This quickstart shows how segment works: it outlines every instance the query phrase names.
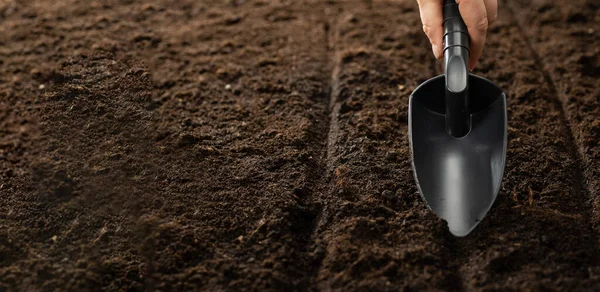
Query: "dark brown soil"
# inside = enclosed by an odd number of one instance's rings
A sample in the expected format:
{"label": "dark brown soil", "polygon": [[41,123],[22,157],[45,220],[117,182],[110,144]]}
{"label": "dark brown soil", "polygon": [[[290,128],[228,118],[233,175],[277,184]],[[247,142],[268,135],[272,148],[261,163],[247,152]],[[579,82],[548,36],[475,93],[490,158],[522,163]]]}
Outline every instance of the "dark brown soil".
{"label": "dark brown soil", "polygon": [[596,0],[558,1],[500,1],[499,21],[491,29],[483,59],[475,72],[498,83],[509,96],[509,148],[503,188],[493,209],[472,235],[455,239],[421,201],[411,173],[407,133],[408,96],[418,84],[442,71],[439,62],[434,61],[421,27],[415,0],[389,1],[191,1],[0,1],[0,290],[276,290],[403,291],[422,290],[600,290],[600,92],[597,85],[600,65],[600,8]]}

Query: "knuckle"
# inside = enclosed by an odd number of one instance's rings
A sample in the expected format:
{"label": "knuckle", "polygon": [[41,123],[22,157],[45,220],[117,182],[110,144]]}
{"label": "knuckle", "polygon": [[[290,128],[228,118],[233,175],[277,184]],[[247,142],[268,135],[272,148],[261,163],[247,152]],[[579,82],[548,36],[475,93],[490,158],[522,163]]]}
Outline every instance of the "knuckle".
{"label": "knuckle", "polygon": [[478,30],[487,30],[487,29],[489,25],[489,20],[487,15],[483,14],[479,17],[475,19],[477,20],[473,23],[474,28]]}
{"label": "knuckle", "polygon": [[425,34],[429,37],[432,30],[431,26],[424,24],[423,24],[422,28]]}

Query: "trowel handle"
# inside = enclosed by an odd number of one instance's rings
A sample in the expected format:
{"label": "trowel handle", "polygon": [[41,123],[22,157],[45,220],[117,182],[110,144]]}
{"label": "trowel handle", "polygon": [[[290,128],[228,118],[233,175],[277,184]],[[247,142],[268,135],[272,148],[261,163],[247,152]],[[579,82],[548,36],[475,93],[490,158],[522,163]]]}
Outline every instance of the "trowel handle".
{"label": "trowel handle", "polygon": [[446,78],[446,128],[449,134],[455,137],[461,137],[466,135],[470,130],[470,115],[468,111],[468,62],[470,53],[469,48],[469,44],[470,40],[467,28],[460,14],[457,3],[453,0],[445,0],[443,8],[444,46],[444,71]]}
{"label": "trowel handle", "polygon": [[444,0],[443,13],[444,22],[443,20],[444,32],[444,50],[457,46],[464,47],[468,52],[469,48],[469,36],[467,28],[465,24],[459,11],[458,5],[455,0]]}

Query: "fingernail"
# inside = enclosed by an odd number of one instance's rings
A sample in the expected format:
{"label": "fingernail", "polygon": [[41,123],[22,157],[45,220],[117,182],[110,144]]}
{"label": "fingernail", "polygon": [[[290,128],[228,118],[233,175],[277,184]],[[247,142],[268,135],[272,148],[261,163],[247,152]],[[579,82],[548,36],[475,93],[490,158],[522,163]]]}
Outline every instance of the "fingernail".
{"label": "fingernail", "polygon": [[436,59],[439,59],[440,58],[439,47],[437,45],[433,44],[432,45],[432,50],[434,55]]}

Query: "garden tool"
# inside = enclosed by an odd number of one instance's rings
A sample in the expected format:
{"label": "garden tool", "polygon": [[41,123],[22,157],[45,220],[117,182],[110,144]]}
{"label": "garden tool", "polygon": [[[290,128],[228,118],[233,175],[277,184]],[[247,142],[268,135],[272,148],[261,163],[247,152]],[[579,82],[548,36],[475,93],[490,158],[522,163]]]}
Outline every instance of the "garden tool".
{"label": "garden tool", "polygon": [[462,237],[470,233],[486,215],[495,201],[500,188],[506,159],[507,137],[507,123],[506,96],[501,89],[489,80],[469,73],[468,68],[470,37],[455,0],[445,0],[443,8],[444,26],[444,74],[430,79],[418,86],[410,96],[409,107],[409,136],[412,159],[412,165],[417,186],[422,197],[432,211],[447,222],[450,232],[456,236]]}

